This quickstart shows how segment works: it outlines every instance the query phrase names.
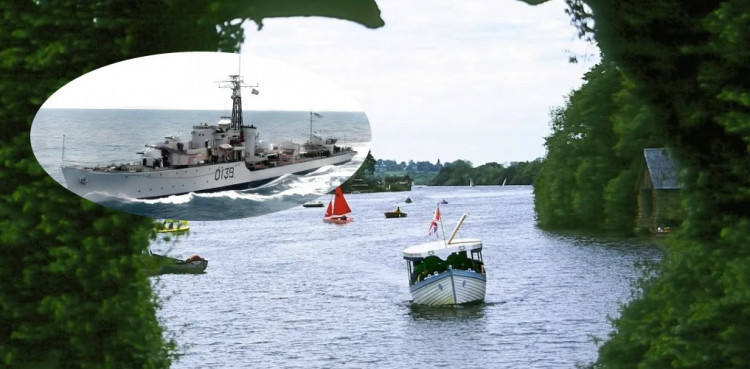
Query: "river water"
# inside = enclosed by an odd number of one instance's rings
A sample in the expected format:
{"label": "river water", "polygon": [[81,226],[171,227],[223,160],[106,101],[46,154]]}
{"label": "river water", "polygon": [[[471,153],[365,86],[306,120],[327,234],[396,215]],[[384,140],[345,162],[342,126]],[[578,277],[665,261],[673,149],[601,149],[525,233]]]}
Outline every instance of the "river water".
{"label": "river water", "polygon": [[[635,262],[661,259],[661,253],[650,243],[631,239],[605,239],[550,233],[535,227],[531,186],[483,186],[475,187],[417,187],[409,192],[346,195],[355,221],[343,226],[322,223],[323,209],[298,207],[264,216],[218,222],[191,222],[191,232],[172,241],[156,240],[151,249],[186,258],[196,253],[210,260],[205,275],[165,275],[152,279],[162,304],[159,316],[171,336],[178,342],[179,359],[172,368],[237,368],[260,367],[289,368],[406,368],[457,367],[480,368],[571,368],[595,359],[597,348],[592,337],[604,338],[611,329],[606,317],[616,315],[620,304],[630,298],[631,283],[641,274]],[[462,213],[469,214],[458,235],[483,239],[483,256],[488,272],[486,302],[474,306],[430,308],[413,305],[408,291],[406,265],[400,253],[407,246],[428,241],[428,228],[437,202],[444,198],[449,203],[441,206],[445,231],[449,233]],[[385,220],[383,213],[400,206],[409,217]],[[403,202],[408,196],[414,201],[410,205]]]}

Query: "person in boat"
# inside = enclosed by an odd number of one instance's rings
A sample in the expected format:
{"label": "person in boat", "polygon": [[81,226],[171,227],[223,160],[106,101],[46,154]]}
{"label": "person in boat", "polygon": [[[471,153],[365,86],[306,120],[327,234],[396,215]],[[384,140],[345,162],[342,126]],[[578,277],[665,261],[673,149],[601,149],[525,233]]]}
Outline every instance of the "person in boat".
{"label": "person in boat", "polygon": [[429,269],[430,265],[428,265],[427,259],[424,260],[415,262],[415,266],[414,275],[415,282],[418,282],[423,280],[429,276],[431,272],[431,269]]}
{"label": "person in boat", "polygon": [[206,260],[197,254],[193,255],[185,261],[190,262],[197,261],[201,261]]}
{"label": "person in boat", "polygon": [[424,266],[422,262],[420,261],[415,261],[414,264],[414,269],[412,273],[412,285],[416,282],[420,281],[423,276],[421,276],[424,271]]}
{"label": "person in boat", "polygon": [[425,269],[423,269],[419,274],[417,277],[417,282],[421,281],[428,277],[430,273]]}

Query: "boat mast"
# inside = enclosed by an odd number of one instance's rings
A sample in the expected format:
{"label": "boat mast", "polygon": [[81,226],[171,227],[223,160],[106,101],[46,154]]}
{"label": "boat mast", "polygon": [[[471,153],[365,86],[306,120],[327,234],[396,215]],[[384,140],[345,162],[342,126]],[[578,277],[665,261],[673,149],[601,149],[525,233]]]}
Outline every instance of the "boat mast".
{"label": "boat mast", "polygon": [[239,75],[230,75],[231,80],[230,80],[232,91],[232,96],[231,96],[233,103],[231,121],[231,129],[241,129],[243,122],[242,106],[241,95],[241,87],[242,80]]}
{"label": "boat mast", "polygon": [[[229,75],[230,79],[223,82],[219,87],[232,89],[232,96],[231,96],[233,103],[231,121],[231,128],[238,130],[242,128],[243,124],[242,103],[241,92],[241,88],[245,87],[257,87],[257,85],[251,86],[247,85],[243,85],[243,81],[240,75]],[[253,88],[252,93],[253,95],[259,93]]]}
{"label": "boat mast", "polygon": [[310,133],[309,142],[313,143],[313,116],[317,117],[318,118],[322,118],[322,115],[311,110],[310,113]]}

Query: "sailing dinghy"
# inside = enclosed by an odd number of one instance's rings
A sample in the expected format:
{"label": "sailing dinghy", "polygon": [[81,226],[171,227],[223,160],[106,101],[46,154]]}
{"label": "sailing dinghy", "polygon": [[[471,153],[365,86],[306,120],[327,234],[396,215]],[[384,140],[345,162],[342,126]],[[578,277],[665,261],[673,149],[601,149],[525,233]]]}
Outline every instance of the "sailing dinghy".
{"label": "sailing dinghy", "polygon": [[324,223],[345,224],[353,221],[353,218],[346,215],[352,212],[340,187],[337,187],[332,198],[329,203],[323,219]]}

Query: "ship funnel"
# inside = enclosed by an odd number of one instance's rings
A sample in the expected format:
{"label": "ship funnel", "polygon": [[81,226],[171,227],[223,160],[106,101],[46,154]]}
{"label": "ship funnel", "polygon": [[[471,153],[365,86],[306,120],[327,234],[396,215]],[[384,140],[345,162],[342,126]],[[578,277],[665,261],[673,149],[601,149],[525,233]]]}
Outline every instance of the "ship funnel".
{"label": "ship funnel", "polygon": [[246,152],[245,161],[250,163],[260,161],[259,157],[256,156],[256,143],[257,131],[256,127],[252,126],[243,126],[242,129],[245,142]]}

